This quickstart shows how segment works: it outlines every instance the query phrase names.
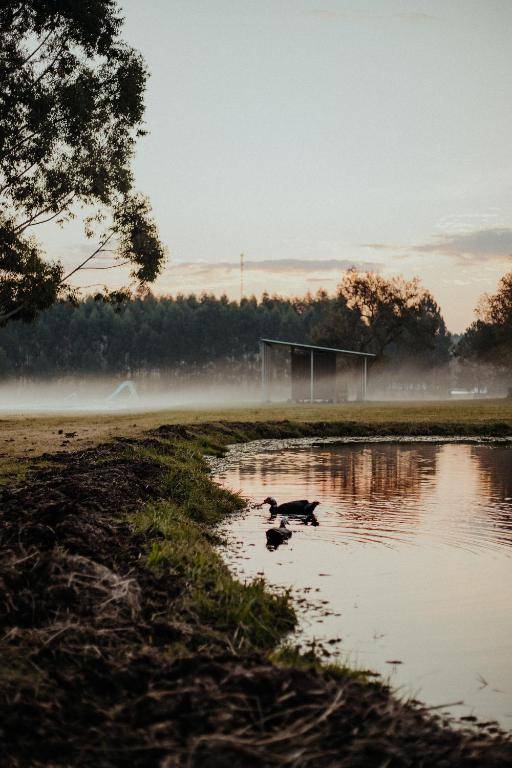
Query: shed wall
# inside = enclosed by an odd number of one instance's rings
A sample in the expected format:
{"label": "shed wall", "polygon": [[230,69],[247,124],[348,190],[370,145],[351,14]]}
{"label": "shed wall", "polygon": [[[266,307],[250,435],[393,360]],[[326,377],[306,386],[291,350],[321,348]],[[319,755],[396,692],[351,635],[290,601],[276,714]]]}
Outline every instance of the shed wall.
{"label": "shed wall", "polygon": [[[336,354],[328,352],[314,352],[313,357],[313,364],[314,384],[313,399],[333,401],[336,399]],[[293,401],[309,401],[311,397],[311,352],[306,350],[291,348],[290,354],[291,364],[291,395]]]}

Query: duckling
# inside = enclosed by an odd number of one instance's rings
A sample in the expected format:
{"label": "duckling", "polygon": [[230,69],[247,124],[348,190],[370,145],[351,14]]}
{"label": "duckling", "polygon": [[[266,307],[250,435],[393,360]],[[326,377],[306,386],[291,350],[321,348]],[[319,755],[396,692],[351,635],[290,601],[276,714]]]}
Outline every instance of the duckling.
{"label": "duckling", "polygon": [[280,526],[266,530],[267,548],[271,549],[275,549],[286,541],[290,539],[292,535],[292,531],[287,526],[287,518],[283,517],[280,522]]}

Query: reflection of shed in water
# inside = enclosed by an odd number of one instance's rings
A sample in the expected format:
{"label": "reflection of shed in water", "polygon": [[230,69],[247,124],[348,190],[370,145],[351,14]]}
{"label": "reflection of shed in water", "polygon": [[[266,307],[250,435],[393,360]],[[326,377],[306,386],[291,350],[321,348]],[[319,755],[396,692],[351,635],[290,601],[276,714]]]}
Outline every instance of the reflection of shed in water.
{"label": "reflection of shed in water", "polygon": [[312,402],[316,401],[335,402],[350,399],[349,382],[353,384],[352,389],[356,391],[354,399],[366,400],[367,386],[367,360],[374,354],[267,339],[260,339],[261,352],[263,399],[267,401],[272,398],[273,383],[281,384],[285,375],[282,365],[280,371],[274,358],[274,351],[281,350],[289,354],[289,375],[291,386],[291,400],[298,402]]}

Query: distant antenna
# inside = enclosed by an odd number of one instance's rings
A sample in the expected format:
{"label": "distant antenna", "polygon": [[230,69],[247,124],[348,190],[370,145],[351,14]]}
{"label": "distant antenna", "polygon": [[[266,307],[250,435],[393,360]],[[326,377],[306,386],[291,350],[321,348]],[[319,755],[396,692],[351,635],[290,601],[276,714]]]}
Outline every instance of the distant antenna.
{"label": "distant antenna", "polygon": [[244,255],[242,252],[240,255],[240,301],[242,300],[244,293]]}

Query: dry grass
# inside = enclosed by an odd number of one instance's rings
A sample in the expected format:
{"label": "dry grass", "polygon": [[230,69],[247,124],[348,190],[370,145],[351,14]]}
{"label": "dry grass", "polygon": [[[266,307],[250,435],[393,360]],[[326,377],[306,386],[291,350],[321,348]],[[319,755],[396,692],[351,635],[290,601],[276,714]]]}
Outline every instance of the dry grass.
{"label": "dry grass", "polygon": [[246,423],[267,422],[285,419],[296,422],[331,422],[386,426],[390,424],[441,426],[449,424],[472,425],[484,425],[500,422],[512,428],[512,399],[495,400],[386,403],[352,403],[336,405],[306,405],[278,404],[231,408],[183,409],[142,412],[62,413],[22,415],[7,415],[0,419],[0,458],[33,457],[43,454],[87,448],[120,436],[137,437],[162,424],[195,424],[221,420]]}

